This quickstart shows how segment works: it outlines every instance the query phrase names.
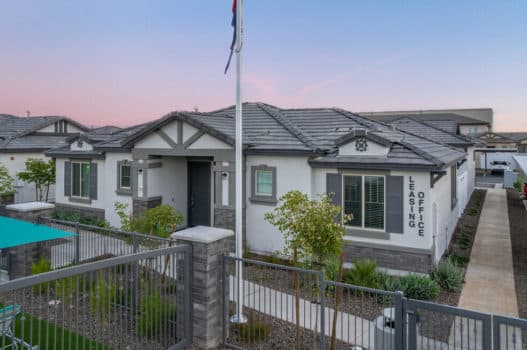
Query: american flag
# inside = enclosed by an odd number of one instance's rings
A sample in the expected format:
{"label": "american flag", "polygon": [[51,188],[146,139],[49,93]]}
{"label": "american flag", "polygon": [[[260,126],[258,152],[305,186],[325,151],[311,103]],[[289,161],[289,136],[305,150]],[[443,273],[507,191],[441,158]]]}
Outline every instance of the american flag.
{"label": "american flag", "polygon": [[233,37],[230,48],[230,52],[228,60],[225,69],[224,74],[226,74],[229,68],[231,60],[233,55],[234,49],[236,42],[236,35],[237,37],[236,28],[236,8],[237,8],[236,4],[236,0],[233,0],[232,11],[233,16],[232,19],[231,24],[233,28]]}

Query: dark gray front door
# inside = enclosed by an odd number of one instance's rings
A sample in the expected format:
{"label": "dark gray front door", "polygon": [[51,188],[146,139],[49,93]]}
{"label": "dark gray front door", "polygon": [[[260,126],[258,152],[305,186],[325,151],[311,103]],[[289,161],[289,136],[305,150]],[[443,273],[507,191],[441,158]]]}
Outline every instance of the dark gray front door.
{"label": "dark gray front door", "polygon": [[189,198],[188,209],[189,226],[195,226],[199,225],[210,226],[211,208],[211,166],[209,162],[188,162],[189,174]]}

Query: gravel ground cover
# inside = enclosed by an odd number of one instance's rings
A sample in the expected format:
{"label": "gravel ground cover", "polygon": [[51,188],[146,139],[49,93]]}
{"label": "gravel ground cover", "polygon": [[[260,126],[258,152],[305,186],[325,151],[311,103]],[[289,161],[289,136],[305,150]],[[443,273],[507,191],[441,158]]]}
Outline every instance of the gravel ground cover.
{"label": "gravel ground cover", "polygon": [[[24,333],[21,337],[29,342],[31,332],[33,336],[32,345],[40,344],[40,349],[93,349],[159,349],[166,348],[177,343],[176,329],[179,329],[174,314],[166,323],[159,320],[160,311],[155,307],[146,309],[155,328],[156,335],[154,337],[138,334],[140,330],[137,326],[138,316],[143,312],[139,303],[154,290],[167,305],[175,305],[175,301],[178,297],[173,281],[161,285],[159,274],[143,267],[139,272],[139,287],[136,292],[137,308],[133,311],[131,302],[132,290],[127,280],[129,271],[123,270],[116,274],[109,274],[107,270],[89,274],[81,277],[43,284],[39,287],[22,289],[0,295],[0,300],[3,305],[12,305],[17,304],[22,306],[24,315],[18,321],[19,328],[24,321]],[[102,275],[108,281],[118,283],[108,291],[102,291],[97,284]],[[140,281],[148,278],[148,283]],[[20,333],[22,329],[14,330]]]}
{"label": "gravel ground cover", "polygon": [[507,190],[508,209],[512,249],[514,273],[519,315],[522,318],[527,318],[527,232],[527,212],[522,202],[519,198],[518,192],[511,190]]}

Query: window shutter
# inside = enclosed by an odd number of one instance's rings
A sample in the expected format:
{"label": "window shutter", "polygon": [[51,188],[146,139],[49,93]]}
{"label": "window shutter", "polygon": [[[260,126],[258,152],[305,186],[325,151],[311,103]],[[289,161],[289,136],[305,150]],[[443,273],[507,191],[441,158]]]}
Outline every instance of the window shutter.
{"label": "window shutter", "polygon": [[334,205],[342,206],[342,178],[341,174],[326,174],[326,192],[329,197]]}
{"label": "window shutter", "polygon": [[387,212],[386,215],[387,223],[386,228],[388,233],[404,233],[404,176],[386,176],[386,189],[387,199],[386,208]]}
{"label": "window shutter", "polygon": [[90,199],[97,200],[97,164],[95,163],[91,163],[90,166]]}
{"label": "window shutter", "polygon": [[71,196],[71,162],[69,161],[65,161],[64,166],[64,196]]}

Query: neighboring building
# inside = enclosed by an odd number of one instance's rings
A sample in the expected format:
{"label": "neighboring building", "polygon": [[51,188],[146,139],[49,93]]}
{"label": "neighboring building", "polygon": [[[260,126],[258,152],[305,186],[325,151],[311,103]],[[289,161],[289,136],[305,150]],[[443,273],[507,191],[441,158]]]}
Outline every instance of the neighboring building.
{"label": "neighboring building", "polygon": [[493,109],[483,108],[481,109],[436,110],[412,111],[397,111],[375,112],[367,112],[359,113],[359,115],[365,116],[381,122],[391,122],[405,117],[409,117],[442,129],[450,133],[461,135],[472,136],[481,134],[492,130],[493,116]]}
{"label": "neighboring building", "polygon": [[512,157],[518,153],[527,153],[527,132],[487,132],[477,136],[474,140],[481,146],[477,148],[478,156],[477,167],[479,168],[488,170],[492,168],[492,162],[497,161],[504,161],[509,163],[512,169],[517,169],[517,164]]}
{"label": "neighboring building", "polygon": [[[447,142],[437,142],[340,109],[282,109],[262,103],[245,103],[243,107],[244,123],[243,137],[245,178],[244,213],[245,242],[249,250],[267,254],[283,250],[284,236],[264,219],[264,214],[274,209],[281,195],[291,190],[300,190],[313,198],[325,192],[348,213],[354,214],[354,219],[348,223],[345,247],[347,260],[365,257],[377,259],[380,265],[394,269],[427,272],[445,251],[465,202],[459,195],[460,187],[469,196],[473,185],[459,179],[459,174],[470,172],[472,161],[463,148],[471,145],[460,139],[460,144],[453,147]],[[121,225],[113,207],[116,201],[127,203],[134,215],[161,203],[171,205],[186,216],[182,227],[200,225],[234,228],[234,162],[235,108],[230,107],[209,113],[175,112],[150,123],[98,136],[91,133],[72,139],[68,145],[46,153],[57,158],[57,207],[105,218],[114,226]],[[434,129],[437,136],[445,139],[449,136]]]}
{"label": "neighboring building", "polygon": [[[6,166],[11,176],[15,178],[16,195],[14,199],[16,203],[31,201],[35,201],[35,190],[34,186],[17,179],[17,174],[25,169],[25,161],[30,158],[47,159],[44,152],[52,148],[65,145],[68,137],[86,131],[86,127],[68,118],[57,116],[29,117],[20,117],[9,115],[0,115],[0,163]],[[49,198],[54,198],[54,186],[51,186]]]}
{"label": "neighboring building", "polygon": [[477,136],[478,141],[480,141],[485,144],[487,148],[502,148],[517,149],[519,153],[527,153],[527,132],[487,132],[481,134]]}

